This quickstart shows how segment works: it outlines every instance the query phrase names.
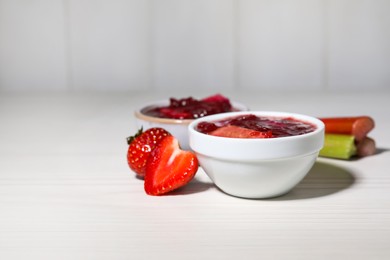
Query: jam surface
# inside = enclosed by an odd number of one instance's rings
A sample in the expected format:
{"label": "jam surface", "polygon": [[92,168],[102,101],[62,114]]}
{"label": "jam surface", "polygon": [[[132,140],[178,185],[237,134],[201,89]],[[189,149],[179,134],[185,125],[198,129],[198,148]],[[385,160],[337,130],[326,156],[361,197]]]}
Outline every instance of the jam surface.
{"label": "jam surface", "polygon": [[200,122],[197,126],[196,130],[203,133],[217,136],[239,138],[273,138],[300,135],[312,132],[316,129],[316,126],[306,122],[289,117],[284,118],[256,116],[252,114],[248,114],[213,122]]}
{"label": "jam surface", "polygon": [[231,104],[229,99],[219,94],[202,99],[198,100],[192,97],[184,98],[180,99],[170,98],[170,102],[168,106],[154,107],[143,110],[142,113],[149,116],[157,117],[161,118],[180,119],[194,119],[202,117],[209,115],[233,111],[233,108]]}

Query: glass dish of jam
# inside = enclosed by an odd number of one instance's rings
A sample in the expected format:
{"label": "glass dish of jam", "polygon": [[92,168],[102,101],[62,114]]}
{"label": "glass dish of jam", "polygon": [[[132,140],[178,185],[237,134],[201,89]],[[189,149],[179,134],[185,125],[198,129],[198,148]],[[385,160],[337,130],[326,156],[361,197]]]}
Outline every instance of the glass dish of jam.
{"label": "glass dish of jam", "polygon": [[188,119],[195,119],[209,115],[228,112],[237,111],[233,107],[229,99],[219,94],[218,94],[202,99],[196,99],[192,97],[185,98],[179,99],[174,98],[170,98],[169,105],[165,106],[149,107],[144,108],[141,112],[147,116],[162,118],[177,119],[181,120]]}
{"label": "glass dish of jam", "polygon": [[189,149],[188,126],[191,122],[199,118],[203,118],[204,116],[213,115],[234,111],[248,111],[248,108],[244,105],[238,102],[229,100],[228,98],[219,94],[217,94],[198,100],[192,97],[179,99],[173,98],[152,102],[136,110],[134,114],[136,119],[136,126],[145,130],[154,127],[160,127],[165,129],[177,138],[178,138],[180,145],[183,149]]}

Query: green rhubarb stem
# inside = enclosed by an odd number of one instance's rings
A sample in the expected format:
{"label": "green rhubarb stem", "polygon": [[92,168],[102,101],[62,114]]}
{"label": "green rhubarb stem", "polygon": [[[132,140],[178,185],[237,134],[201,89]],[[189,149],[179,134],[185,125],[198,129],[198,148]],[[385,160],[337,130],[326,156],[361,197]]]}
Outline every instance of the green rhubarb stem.
{"label": "green rhubarb stem", "polygon": [[325,134],[324,146],[320,151],[319,155],[325,157],[335,158],[340,159],[349,159],[353,156],[356,155],[357,149],[355,143],[355,139],[353,135],[331,134]]}

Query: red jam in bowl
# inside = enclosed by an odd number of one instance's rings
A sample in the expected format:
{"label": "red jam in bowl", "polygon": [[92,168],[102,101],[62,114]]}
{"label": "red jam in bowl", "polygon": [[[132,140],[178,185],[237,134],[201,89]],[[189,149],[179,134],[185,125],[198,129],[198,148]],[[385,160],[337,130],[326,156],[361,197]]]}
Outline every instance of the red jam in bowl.
{"label": "red jam in bowl", "polygon": [[202,117],[209,115],[221,113],[234,111],[229,99],[219,94],[199,100],[195,99],[191,97],[180,99],[170,98],[170,103],[168,106],[156,107],[150,107],[143,110],[142,111],[143,114],[149,116],[161,118],[180,119],[194,119]]}
{"label": "red jam in bowl", "polygon": [[300,135],[312,132],[316,129],[316,125],[289,117],[284,118],[274,117],[269,117],[257,116],[252,114],[248,114],[213,122],[201,122],[196,126],[196,130],[203,133],[216,136],[235,138],[273,138]]}

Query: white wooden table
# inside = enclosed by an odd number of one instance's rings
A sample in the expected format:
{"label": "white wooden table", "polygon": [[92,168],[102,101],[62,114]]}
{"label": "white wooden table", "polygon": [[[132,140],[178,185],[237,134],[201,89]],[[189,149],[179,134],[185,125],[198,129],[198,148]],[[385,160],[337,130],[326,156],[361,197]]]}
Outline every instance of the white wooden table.
{"label": "white wooden table", "polygon": [[[282,197],[265,200],[249,200],[232,197],[219,191],[201,170],[188,186],[170,195],[158,197],[147,196],[143,189],[143,182],[129,170],[126,160],[127,145],[124,138],[136,131],[132,111],[143,103],[175,95],[165,93],[143,94],[100,95],[0,96],[0,259],[166,259],[390,259],[390,122],[388,112],[390,105],[390,92],[342,95],[293,93],[281,97],[275,94],[230,92],[225,94],[248,105],[252,110],[278,110],[322,116],[356,115],[367,114],[373,116],[378,126],[370,134],[377,142],[378,154],[358,160],[346,161],[320,158],[306,178],[290,193]],[[187,94],[179,93],[175,97],[182,97]],[[203,93],[199,96],[215,93]]]}

